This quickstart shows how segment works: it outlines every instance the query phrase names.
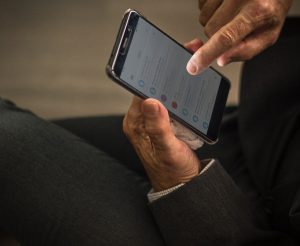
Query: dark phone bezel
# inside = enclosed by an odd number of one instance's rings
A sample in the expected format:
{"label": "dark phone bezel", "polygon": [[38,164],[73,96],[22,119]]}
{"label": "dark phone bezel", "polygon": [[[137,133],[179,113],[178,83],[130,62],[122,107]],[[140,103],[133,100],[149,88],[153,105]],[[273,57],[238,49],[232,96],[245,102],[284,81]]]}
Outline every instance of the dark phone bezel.
{"label": "dark phone bezel", "polygon": [[[125,12],[118,34],[109,62],[107,65],[106,70],[108,76],[120,85],[134,94],[145,99],[149,97],[138,90],[137,89],[120,78],[120,75],[129,49],[127,48],[125,52],[121,56],[120,52],[123,44],[123,42],[127,37],[128,46],[129,48],[131,43],[132,37],[132,31],[135,30],[137,23],[139,18],[142,18],[161,32],[178,45],[184,49],[191,54],[193,54],[183,46],[140,14],[136,11],[130,9]],[[222,77],[220,84],[217,95],[208,130],[206,135],[185,121],[175,114],[169,111],[170,116],[184,125],[200,136],[203,140],[209,144],[213,144],[217,142],[219,130],[230,87],[230,83],[229,80],[213,68],[211,66],[210,68]],[[131,32],[127,31],[129,26],[131,28]]]}

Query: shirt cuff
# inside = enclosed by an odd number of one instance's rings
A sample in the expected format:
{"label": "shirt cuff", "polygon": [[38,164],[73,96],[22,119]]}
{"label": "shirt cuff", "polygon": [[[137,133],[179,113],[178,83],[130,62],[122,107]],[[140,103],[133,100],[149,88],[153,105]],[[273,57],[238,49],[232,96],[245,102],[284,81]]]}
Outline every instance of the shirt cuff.
{"label": "shirt cuff", "polygon": [[[147,195],[148,199],[148,200],[150,203],[163,197],[169,194],[178,189],[184,185],[185,185],[185,183],[181,183],[177,185],[168,189],[162,191],[156,192],[154,192],[153,188],[151,189]],[[205,172],[214,164],[215,160],[216,159],[209,159],[211,160],[206,160],[202,161],[202,164],[206,166],[200,171],[199,176]]]}

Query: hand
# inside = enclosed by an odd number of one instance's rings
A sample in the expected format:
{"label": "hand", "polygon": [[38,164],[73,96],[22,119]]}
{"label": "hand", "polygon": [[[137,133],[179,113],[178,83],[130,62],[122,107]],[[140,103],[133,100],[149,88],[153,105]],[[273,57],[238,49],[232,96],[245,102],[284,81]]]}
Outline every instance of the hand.
{"label": "hand", "polygon": [[233,61],[240,61],[250,59],[271,45],[275,43],[279,35],[287,13],[293,0],[199,0],[199,7],[201,11],[200,18],[200,23],[204,26],[204,30],[209,39],[192,57],[187,65],[188,72],[193,75],[198,74],[206,68],[216,59],[219,66],[223,66]]}
{"label": "hand", "polygon": [[[171,128],[170,121],[167,109],[157,100],[153,99],[143,100],[137,97],[134,97],[131,105],[123,121],[123,130],[131,142],[141,160],[151,182],[152,186],[155,191],[159,191],[167,189],[182,183],[186,183],[199,174],[201,169],[201,163],[193,151],[183,142],[176,138]],[[200,40],[196,39],[184,45],[192,52],[198,50],[204,43]]]}
{"label": "hand", "polygon": [[143,100],[135,96],[123,122],[123,130],[133,145],[148,175],[153,188],[156,191],[165,190],[181,183],[186,183],[199,174],[201,166],[200,162],[194,152],[183,142],[176,138],[172,131],[168,112],[166,109],[158,100],[152,99]]}

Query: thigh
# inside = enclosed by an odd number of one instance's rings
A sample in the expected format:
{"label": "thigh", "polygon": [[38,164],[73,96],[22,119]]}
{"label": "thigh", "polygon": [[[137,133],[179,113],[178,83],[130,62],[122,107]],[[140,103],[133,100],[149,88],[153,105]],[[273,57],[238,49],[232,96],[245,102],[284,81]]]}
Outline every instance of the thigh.
{"label": "thigh", "polygon": [[[130,142],[129,142],[122,130],[122,126],[123,116],[101,116],[99,117],[87,117],[56,120],[53,122],[83,139],[97,148],[105,152],[141,175],[146,176],[144,169]],[[240,158],[240,146],[237,127],[237,107],[232,107],[230,108],[226,108],[224,119],[221,129],[219,142],[214,145],[206,145],[196,152],[200,159],[211,158],[218,158],[227,170],[233,169],[232,165],[234,160]]]}
{"label": "thigh", "polygon": [[52,122],[78,136],[83,139],[90,144],[103,151],[117,160],[121,163],[144,177],[147,177],[144,169],[140,161],[131,144],[123,133],[122,128],[123,116],[119,115],[120,116],[108,116],[82,117],[66,119],[56,120]]}
{"label": "thigh", "polygon": [[[131,169],[135,171],[144,177],[146,177],[145,172],[133,148],[122,131],[122,124],[123,116],[110,116],[106,117],[86,117],[52,121],[56,124],[60,126],[85,140],[89,143],[102,150],[117,159]],[[225,113],[223,123],[221,127],[219,140],[217,144],[213,145],[206,145],[197,151],[196,152],[199,158],[199,159],[214,158],[219,159],[227,171],[237,180],[245,166],[238,133],[238,126],[237,119],[238,111],[236,107],[227,107]]]}
{"label": "thigh", "polygon": [[0,200],[0,225],[10,232],[25,245],[163,245],[162,241],[148,209],[146,195],[150,187],[147,181],[98,149],[95,148],[79,138],[57,126],[36,117],[28,112],[16,108],[13,104],[0,100]]}

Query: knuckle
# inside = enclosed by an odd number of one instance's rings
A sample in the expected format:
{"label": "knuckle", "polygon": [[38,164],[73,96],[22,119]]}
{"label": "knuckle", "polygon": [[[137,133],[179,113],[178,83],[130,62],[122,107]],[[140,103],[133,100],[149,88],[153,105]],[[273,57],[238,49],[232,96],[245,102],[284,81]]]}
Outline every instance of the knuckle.
{"label": "knuckle", "polygon": [[231,47],[241,40],[250,33],[253,29],[253,24],[249,18],[245,15],[241,15],[236,21],[232,22],[230,26],[223,31],[220,36],[220,42],[228,47]]}
{"label": "knuckle", "polygon": [[166,127],[160,126],[159,127],[151,125],[146,125],[145,129],[148,134],[153,137],[157,137],[165,135],[167,131]]}
{"label": "knuckle", "polygon": [[263,15],[267,15],[271,13],[274,13],[275,10],[273,1],[266,0],[264,1],[260,1],[256,0],[257,9],[258,13],[261,13]]}
{"label": "knuckle", "polygon": [[145,135],[145,125],[143,119],[138,117],[132,118],[134,117],[130,117],[129,112],[125,115],[125,116],[122,123],[122,128],[123,132],[128,139],[133,143],[135,143],[144,133]]}
{"label": "knuckle", "polygon": [[255,4],[253,4],[253,10],[252,14],[258,23],[262,23],[265,25],[271,26],[275,26],[279,24],[281,22],[280,13],[279,15],[280,11],[277,5],[273,3],[275,2],[273,1],[267,0],[265,1],[255,0]]}
{"label": "knuckle", "polygon": [[204,33],[207,37],[211,37],[213,35],[213,31],[211,30],[213,30],[211,25],[207,24],[204,28]]}
{"label": "knuckle", "polygon": [[200,13],[199,20],[201,24],[201,25],[205,26],[207,23],[209,19],[210,15],[210,13],[207,8],[207,5],[205,5],[205,8],[204,6]]}
{"label": "knuckle", "polygon": [[227,47],[232,47],[235,42],[236,44],[237,39],[236,28],[232,27],[228,28],[222,32],[221,33],[219,37],[219,42],[223,45]]}
{"label": "knuckle", "polygon": [[254,25],[250,18],[246,15],[244,15],[242,14],[239,19],[236,23],[236,32],[238,36],[242,36],[246,35],[254,29]]}
{"label": "knuckle", "polygon": [[139,113],[135,108],[131,106],[127,112],[126,117],[127,121],[131,122],[136,121],[139,117]]}
{"label": "knuckle", "polygon": [[199,10],[201,10],[206,2],[208,0],[198,0],[198,6]]}
{"label": "knuckle", "polygon": [[199,17],[199,22],[204,28],[206,26],[207,22],[207,20],[205,16],[201,13]]}

